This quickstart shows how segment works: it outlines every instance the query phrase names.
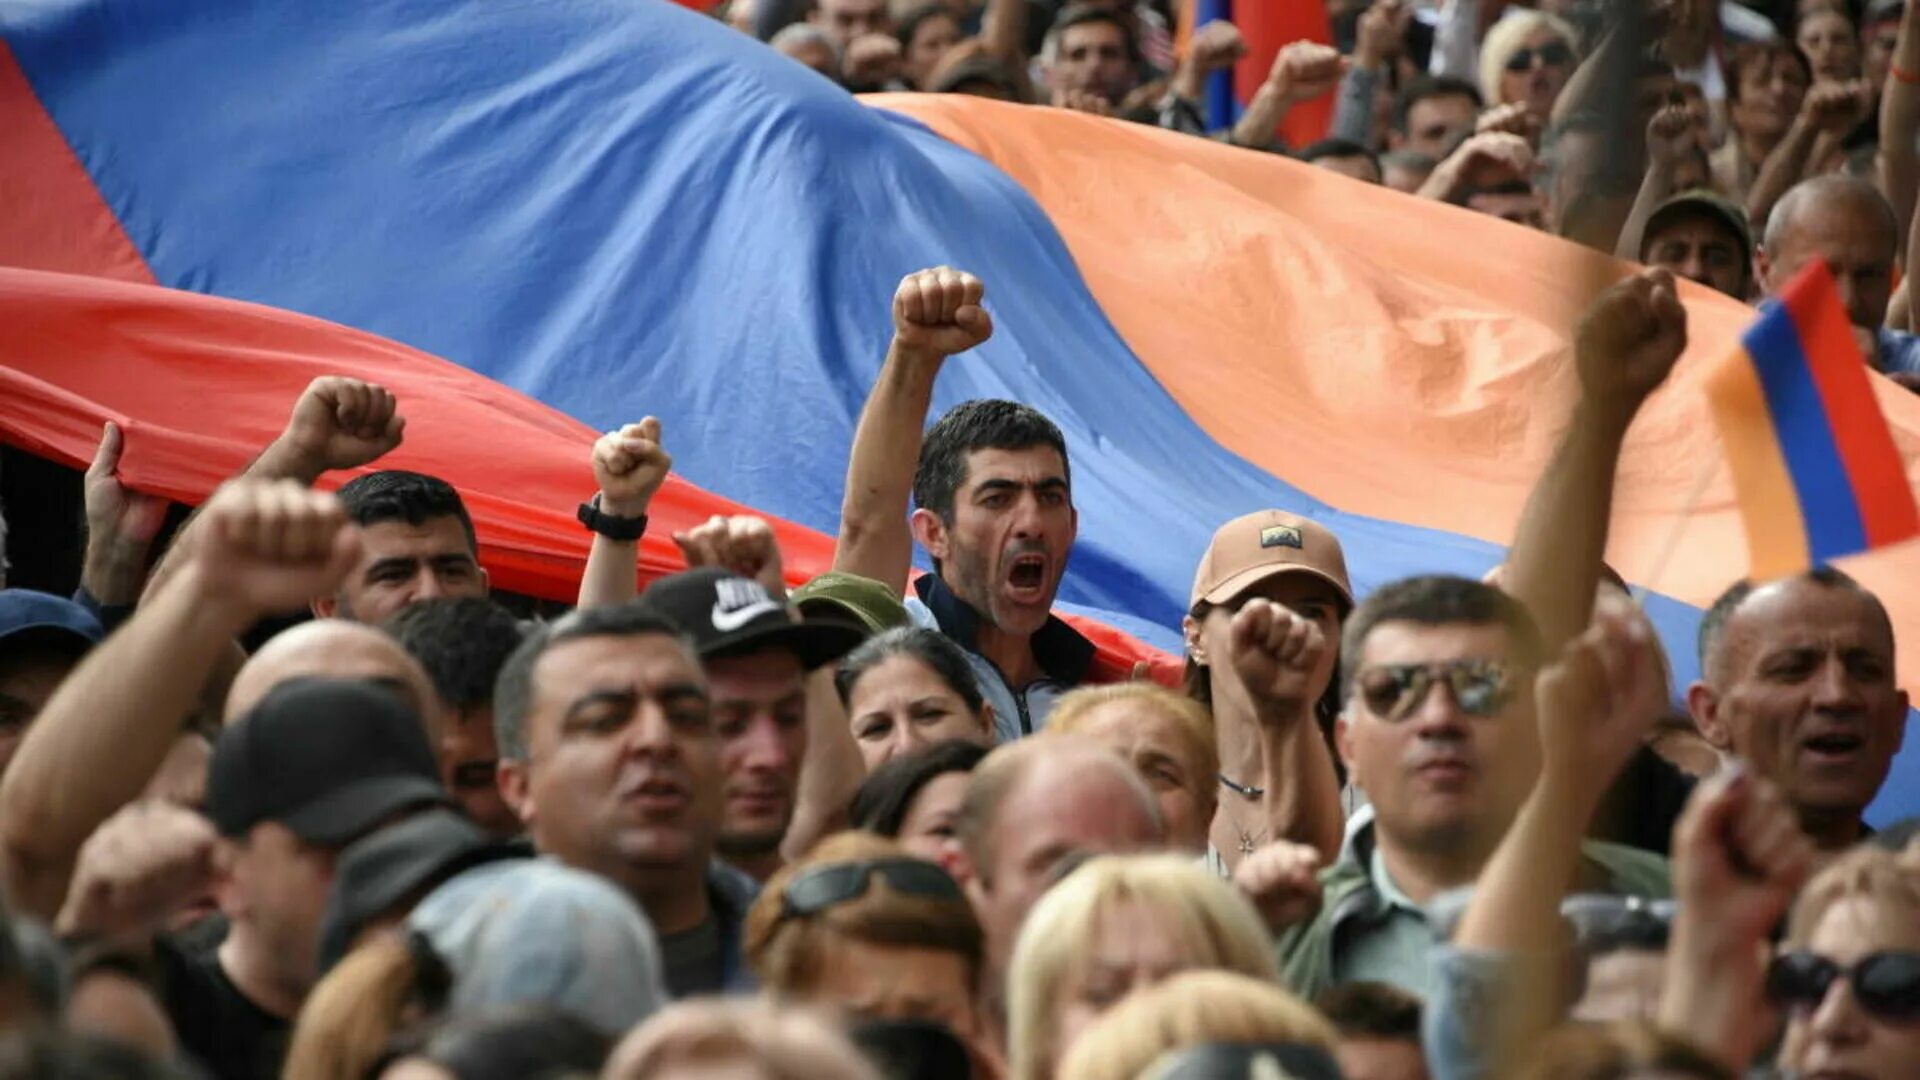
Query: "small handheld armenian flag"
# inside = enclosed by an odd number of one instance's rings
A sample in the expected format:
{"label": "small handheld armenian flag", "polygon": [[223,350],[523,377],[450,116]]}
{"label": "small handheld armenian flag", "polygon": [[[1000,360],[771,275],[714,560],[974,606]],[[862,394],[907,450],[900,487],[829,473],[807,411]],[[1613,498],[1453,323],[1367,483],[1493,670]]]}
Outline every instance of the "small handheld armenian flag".
{"label": "small handheld armenian flag", "polygon": [[1878,405],[1851,325],[1824,260],[1816,259],[1792,279],[1778,300],[1743,335],[1741,345],[1708,378],[1708,396],[1724,444],[1746,530],[1753,580],[1786,576],[1839,557],[1900,542],[1920,533],[1920,515],[1903,464]]}

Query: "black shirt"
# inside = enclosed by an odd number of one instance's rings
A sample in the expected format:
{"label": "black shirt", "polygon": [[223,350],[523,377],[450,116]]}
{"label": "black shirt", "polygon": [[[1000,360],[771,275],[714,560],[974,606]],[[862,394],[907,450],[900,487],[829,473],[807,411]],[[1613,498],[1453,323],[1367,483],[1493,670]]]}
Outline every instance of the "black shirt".
{"label": "black shirt", "polygon": [[215,1080],[277,1080],[291,1035],[291,1021],[270,1014],[242,994],[220,966],[217,954],[219,939],[213,935],[196,935],[193,942],[163,936],[155,942],[154,956],[159,994],[185,1052],[205,1067]]}

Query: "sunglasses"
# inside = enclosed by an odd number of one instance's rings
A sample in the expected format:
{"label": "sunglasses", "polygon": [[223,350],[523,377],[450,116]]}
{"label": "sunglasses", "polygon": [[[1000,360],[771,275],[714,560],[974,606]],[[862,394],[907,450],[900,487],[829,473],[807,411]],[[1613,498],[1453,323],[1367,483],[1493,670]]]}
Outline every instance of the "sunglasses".
{"label": "sunglasses", "polygon": [[1920,1019],[1920,951],[1886,951],[1870,954],[1848,969],[1827,958],[1803,949],[1774,957],[1766,973],[1766,996],[1774,1004],[1797,1011],[1811,1012],[1819,1007],[1836,978],[1850,981],[1855,998],[1868,1013],[1886,1022],[1905,1022]]}
{"label": "sunglasses", "polygon": [[1521,73],[1531,70],[1537,57],[1543,67],[1552,67],[1568,65],[1573,62],[1574,54],[1567,44],[1560,42],[1555,42],[1536,48],[1523,48],[1514,53],[1506,62],[1505,70],[1512,73]]}
{"label": "sunglasses", "polygon": [[858,898],[866,893],[873,877],[878,876],[893,890],[905,895],[942,900],[965,901],[964,895],[952,877],[935,864],[912,858],[887,858],[825,865],[808,869],[794,876],[782,892],[783,915],[788,917],[807,916]]}
{"label": "sunglasses", "polygon": [[1495,715],[1512,699],[1512,679],[1507,666],[1500,661],[1468,659],[1437,664],[1417,665],[1383,665],[1363,670],[1356,679],[1359,694],[1370,712],[1388,721],[1403,721],[1421,705],[1436,682],[1447,682],[1458,707],[1469,715],[1483,717]]}

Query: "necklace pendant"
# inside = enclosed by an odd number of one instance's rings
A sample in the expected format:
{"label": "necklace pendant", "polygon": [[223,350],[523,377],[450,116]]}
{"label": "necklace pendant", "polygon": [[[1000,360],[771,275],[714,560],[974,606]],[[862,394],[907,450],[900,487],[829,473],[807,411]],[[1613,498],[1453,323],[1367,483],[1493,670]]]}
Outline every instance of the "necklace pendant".
{"label": "necklace pendant", "polygon": [[1243,834],[1240,838],[1239,843],[1239,849],[1241,854],[1245,855],[1254,853],[1257,849],[1257,845],[1252,837]]}

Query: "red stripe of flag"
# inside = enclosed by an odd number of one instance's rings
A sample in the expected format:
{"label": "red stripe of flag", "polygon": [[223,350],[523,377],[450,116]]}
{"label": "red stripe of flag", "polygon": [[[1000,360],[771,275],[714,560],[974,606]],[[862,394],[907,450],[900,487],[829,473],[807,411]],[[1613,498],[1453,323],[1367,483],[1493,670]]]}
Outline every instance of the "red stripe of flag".
{"label": "red stripe of flag", "polygon": [[1879,409],[1854,332],[1829,273],[1815,273],[1804,289],[1788,290],[1782,300],[1796,328],[1835,441],[1837,452],[1854,492],[1869,547],[1877,547],[1920,535],[1920,514],[1900,456]]}

